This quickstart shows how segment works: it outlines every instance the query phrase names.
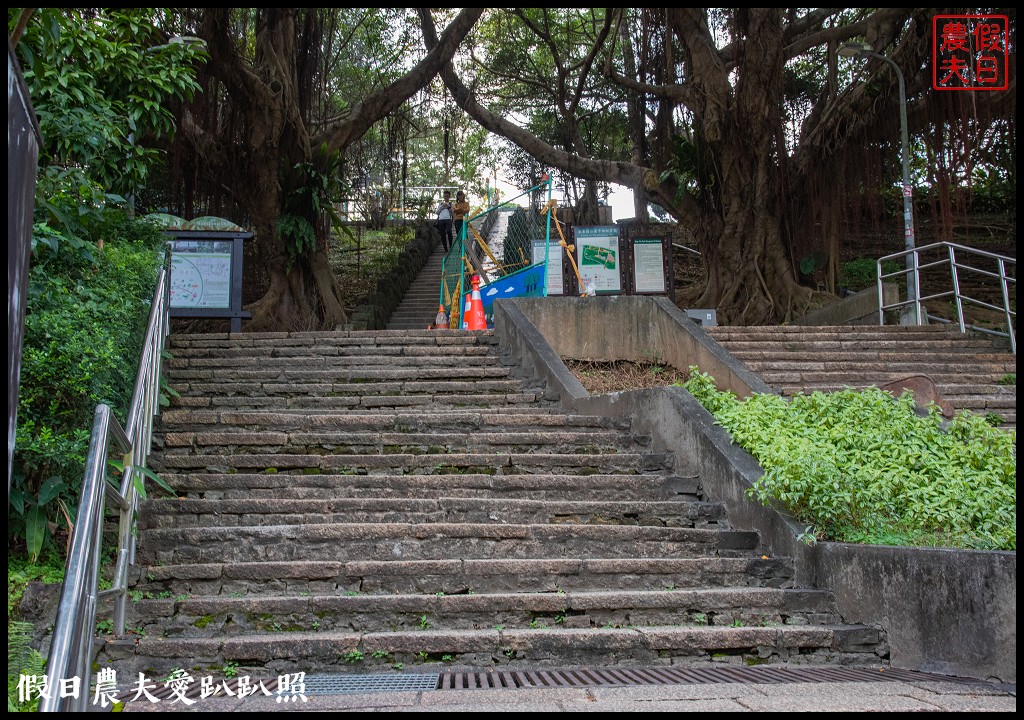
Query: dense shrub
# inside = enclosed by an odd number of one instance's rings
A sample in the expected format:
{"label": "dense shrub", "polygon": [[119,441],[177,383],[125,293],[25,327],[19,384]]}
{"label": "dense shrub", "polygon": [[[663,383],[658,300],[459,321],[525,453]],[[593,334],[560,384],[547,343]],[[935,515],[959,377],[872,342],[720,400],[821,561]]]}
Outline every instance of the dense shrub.
{"label": "dense shrub", "polygon": [[754,394],[741,402],[733,393],[716,389],[713,379],[691,367],[691,377],[683,384],[732,436],[734,442],[753,454],[765,471],[750,493],[766,504],[777,503],[814,529],[819,539],[891,545],[956,547],[992,550],[1016,550],[1016,432],[994,428],[981,416],[962,411],[943,429],[942,418],[933,407],[925,418],[916,414],[913,394],[906,393],[898,399],[876,388],[794,396],[791,400],[768,394]]}
{"label": "dense shrub", "polygon": [[44,225],[36,225],[33,243],[20,379],[17,436],[9,518],[9,535],[27,540],[30,555],[39,555],[48,523],[59,519],[61,527],[73,518],[83,475],[94,412],[97,403],[108,403],[122,423],[126,420],[165,238],[154,227],[128,219],[123,212],[110,210],[98,213],[74,236],[56,234]]}
{"label": "dense shrub", "polygon": [[[857,292],[877,285],[877,260],[870,258],[859,258],[845,263],[840,267],[839,286]],[[900,264],[892,260],[883,262],[883,274],[897,272],[900,268]],[[901,278],[889,278],[886,282],[901,282]]]}

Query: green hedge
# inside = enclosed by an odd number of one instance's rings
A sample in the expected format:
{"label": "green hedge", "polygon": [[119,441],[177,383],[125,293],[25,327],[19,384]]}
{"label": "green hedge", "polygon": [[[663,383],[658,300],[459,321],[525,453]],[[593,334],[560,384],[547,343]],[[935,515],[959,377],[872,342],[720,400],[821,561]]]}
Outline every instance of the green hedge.
{"label": "green hedge", "polygon": [[50,523],[62,528],[73,518],[82,480],[95,408],[98,403],[110,404],[121,423],[125,421],[133,390],[165,237],[151,226],[128,219],[122,212],[105,212],[87,228],[89,240],[70,238],[50,231],[46,226],[37,226],[34,232],[20,377],[17,436],[9,517],[9,537],[26,540],[30,556],[38,556]]}
{"label": "green hedge", "polygon": [[732,392],[717,390],[713,378],[691,367],[691,377],[683,384],[732,436],[734,442],[752,454],[765,471],[750,493],[766,504],[777,504],[809,527],[808,537],[848,542],[909,546],[938,546],[992,550],[1016,550],[1016,432],[993,428],[982,416],[962,411],[944,428],[942,417],[933,407],[924,418],[916,414],[914,396],[908,392],[897,398],[876,388],[794,396],[789,400],[771,394],[755,394],[740,402]]}

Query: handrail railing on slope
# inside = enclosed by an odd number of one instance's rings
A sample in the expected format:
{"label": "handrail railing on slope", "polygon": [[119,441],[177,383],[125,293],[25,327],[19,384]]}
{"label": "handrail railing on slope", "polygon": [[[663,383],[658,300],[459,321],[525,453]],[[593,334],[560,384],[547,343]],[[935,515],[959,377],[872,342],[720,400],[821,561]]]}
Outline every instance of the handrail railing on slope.
{"label": "handrail railing on slope", "polygon": [[[135,528],[139,495],[138,488],[144,481],[144,471],[150,450],[154,416],[159,413],[161,367],[165,340],[168,332],[169,281],[165,266],[159,272],[132,400],[125,427],[121,426],[108,405],[101,404],[96,407],[79,506],[47,663],[46,686],[50,690],[40,703],[41,712],[86,711],[98,602],[108,597],[113,599],[113,631],[118,636],[124,635],[129,571],[135,555]],[[119,511],[118,547],[111,588],[99,591],[101,552],[105,507],[107,501]],[[123,461],[123,470],[119,488],[107,481],[108,449],[112,444]],[[77,678],[80,685],[77,694],[60,697],[61,680]]]}
{"label": "handrail railing on slope", "polygon": [[[968,329],[1008,338],[1012,352],[1016,354],[1015,331],[1015,259],[1010,257],[949,242],[940,242],[884,256],[877,261],[877,283],[879,303],[879,325],[885,325],[885,311],[913,306],[915,317],[942,323],[957,324],[961,333]],[[962,273],[974,273],[985,277],[998,279],[1002,300],[1001,307],[963,293],[960,280]],[[965,303],[1003,313],[1006,328],[1006,332],[967,323],[964,314]],[[952,288],[922,296],[921,285],[921,272],[927,269],[949,264]],[[883,298],[883,281],[900,276],[909,276],[915,285],[914,299],[902,300],[886,305]],[[956,321],[929,313],[922,307],[924,302],[938,299],[952,296],[956,317]],[[965,256],[973,256],[970,262],[977,262],[978,257],[994,262],[994,269],[985,269],[967,263]],[[903,262],[904,268],[893,272],[883,273],[883,263],[894,260]],[[937,250],[940,255],[939,259],[922,262],[922,254]]]}

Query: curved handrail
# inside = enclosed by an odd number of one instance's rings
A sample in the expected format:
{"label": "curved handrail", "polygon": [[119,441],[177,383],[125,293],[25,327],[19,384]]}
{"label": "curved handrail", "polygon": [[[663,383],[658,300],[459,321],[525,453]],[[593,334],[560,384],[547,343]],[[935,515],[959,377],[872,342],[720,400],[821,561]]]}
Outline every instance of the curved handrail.
{"label": "curved handrail", "polygon": [[[1015,297],[1016,278],[1007,271],[1009,267],[1015,268],[1015,259],[1010,257],[950,242],[940,242],[887,255],[877,260],[877,282],[879,305],[879,325],[885,325],[885,311],[913,306],[915,318],[923,318],[922,304],[926,301],[951,296],[956,308],[956,322],[961,333],[971,329],[1008,338],[1012,352],[1016,354],[1015,331],[1015,311],[1010,300]],[[961,293],[960,272],[970,272],[999,280],[1003,303],[1001,307]],[[1007,331],[1003,332],[966,324],[964,317],[964,302],[1004,313]],[[952,289],[921,296],[921,271],[929,268],[940,267],[947,264],[950,268]],[[913,286],[913,293],[907,295],[911,298],[886,305],[883,298],[883,281],[899,276],[908,276],[908,280]],[[996,261],[994,271],[973,266],[957,258],[958,251],[961,257],[971,255]],[[901,259],[905,261],[906,268],[888,273],[883,272],[883,262]],[[945,250],[942,259],[922,263],[921,253],[936,249]],[[954,321],[928,314],[927,319],[949,324]]]}
{"label": "curved handrail", "polygon": [[[134,560],[136,519],[139,495],[135,485],[148,458],[152,438],[153,418],[159,411],[161,367],[165,340],[168,333],[169,282],[166,264],[159,272],[131,405],[124,429],[108,406],[100,403],[96,409],[77,516],[47,662],[46,685],[50,690],[40,701],[40,712],[86,711],[98,600],[107,597],[114,597],[113,623],[116,636],[124,635],[129,567]],[[110,590],[99,591],[101,550],[105,505],[108,501],[118,508],[120,516],[116,562]],[[124,467],[120,488],[116,488],[107,482],[108,450],[112,444],[122,456]],[[79,691],[72,696],[60,697],[61,680],[79,678]]]}

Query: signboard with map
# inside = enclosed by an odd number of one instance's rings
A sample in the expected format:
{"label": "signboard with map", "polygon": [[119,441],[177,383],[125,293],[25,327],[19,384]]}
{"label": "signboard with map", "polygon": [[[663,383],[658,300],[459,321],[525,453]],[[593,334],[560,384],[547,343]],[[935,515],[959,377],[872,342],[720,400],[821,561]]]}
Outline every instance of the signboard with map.
{"label": "signboard with map", "polygon": [[226,309],[231,307],[231,278],[232,240],[177,240],[171,242],[171,259],[170,308],[217,308]]}
{"label": "signboard with map", "polygon": [[594,226],[574,228],[574,238],[576,247],[578,268],[583,287],[581,289],[589,295],[604,294],[618,294],[622,292],[621,259],[619,251],[619,226]]}
{"label": "signboard with map", "polygon": [[165,229],[170,259],[169,314],[171,318],[182,317],[225,318],[230,320],[231,332],[241,332],[241,320],[252,316],[242,309],[242,270],[243,242],[254,235],[250,232],[225,228],[236,226],[218,218],[200,218],[189,223],[188,227],[201,220],[205,223],[212,220],[222,221],[212,230],[178,229]]}

